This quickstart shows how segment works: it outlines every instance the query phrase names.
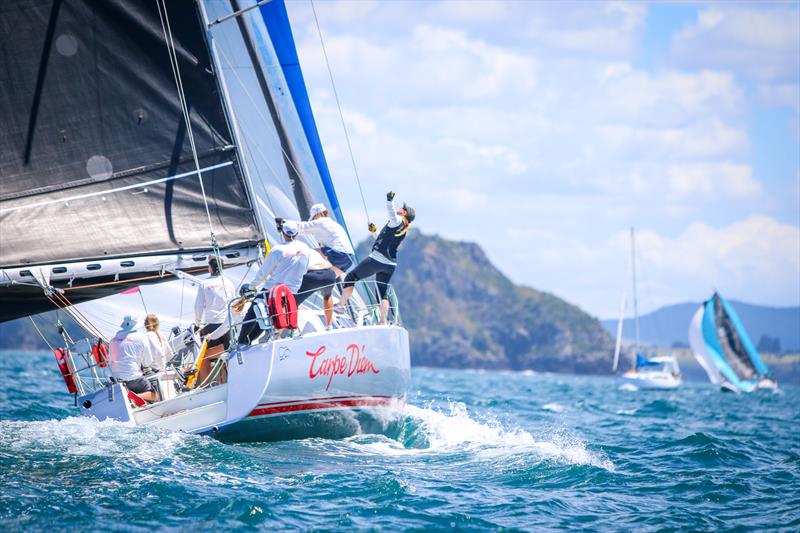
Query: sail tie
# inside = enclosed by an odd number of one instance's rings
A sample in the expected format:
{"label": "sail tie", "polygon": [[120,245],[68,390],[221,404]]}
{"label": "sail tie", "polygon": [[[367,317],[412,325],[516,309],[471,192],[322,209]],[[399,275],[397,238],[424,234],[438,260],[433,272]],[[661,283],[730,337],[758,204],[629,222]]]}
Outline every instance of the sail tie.
{"label": "sail tie", "polygon": [[344,118],[339,98],[323,38],[313,0],[310,0],[312,10],[321,45],[333,91],[344,133],[351,161],[356,179],[366,218],[369,222],[369,215],[362,188],[348,132]]}

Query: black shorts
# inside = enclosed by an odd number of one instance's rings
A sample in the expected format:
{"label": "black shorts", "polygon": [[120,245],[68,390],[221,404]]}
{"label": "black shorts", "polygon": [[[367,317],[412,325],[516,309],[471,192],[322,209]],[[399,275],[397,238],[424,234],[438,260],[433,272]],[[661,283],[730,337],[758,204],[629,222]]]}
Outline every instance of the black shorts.
{"label": "black shorts", "polygon": [[146,392],[153,392],[154,390],[150,381],[143,377],[141,377],[136,379],[127,381],[124,382],[125,386],[132,392],[138,394]]}
{"label": "black shorts", "polygon": [[296,301],[298,306],[315,293],[318,289],[324,299],[330,298],[332,293],[334,283],[336,282],[336,274],[332,268],[317,270],[310,270],[303,276],[301,286],[295,296]]}
{"label": "black shorts", "polygon": [[378,293],[381,300],[386,299],[388,284],[395,270],[395,265],[389,265],[376,260],[370,257],[368,257],[359,263],[345,278],[344,283],[344,287],[351,287],[358,281],[362,280],[370,276],[374,275],[377,283]]}
{"label": "black shorts", "polygon": [[[207,339],[208,344],[206,348],[211,348],[219,345],[223,345],[226,350],[229,346],[230,342],[230,336],[229,332],[227,332],[216,339]],[[202,338],[211,333],[221,326],[221,323],[210,323],[212,324],[207,324],[202,328],[200,330],[198,334]]]}

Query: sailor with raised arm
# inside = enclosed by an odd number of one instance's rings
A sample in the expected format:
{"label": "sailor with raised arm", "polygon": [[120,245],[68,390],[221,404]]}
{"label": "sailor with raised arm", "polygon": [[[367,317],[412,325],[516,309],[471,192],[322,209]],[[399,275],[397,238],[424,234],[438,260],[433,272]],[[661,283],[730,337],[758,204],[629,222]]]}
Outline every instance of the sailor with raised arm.
{"label": "sailor with raised arm", "polygon": [[[223,323],[228,320],[228,300],[236,296],[236,288],[232,282],[220,274],[217,257],[211,256],[208,261],[208,268],[209,276],[199,284],[195,303],[195,322],[200,329],[199,334],[202,337],[215,330]],[[228,345],[229,337],[225,335],[217,339],[209,340],[208,348],[221,344]]]}
{"label": "sailor with raised arm", "polygon": [[[253,290],[268,290],[280,284],[285,284],[294,295],[298,293],[309,264],[310,248],[303,242],[296,240],[298,230],[295,222],[285,220],[281,218],[276,218],[277,227],[285,243],[273,246],[268,256],[253,279],[247,284],[242,285],[240,292],[247,292]],[[244,319],[242,328],[239,338],[239,343],[250,343],[260,335],[261,331],[256,320],[256,304],[249,309]]]}
{"label": "sailor with raised arm", "polygon": [[[391,191],[386,196],[387,201],[386,205],[389,220],[378,235],[373,245],[371,253],[352,270],[345,278],[341,302],[343,307],[352,294],[356,282],[371,276],[375,275],[381,307],[381,323],[386,324],[389,304],[387,296],[388,284],[395,270],[397,263],[397,250],[400,244],[404,240],[411,223],[415,218],[415,210],[404,203],[402,208],[396,210],[393,201],[395,193]],[[374,233],[377,229],[374,224],[370,223],[369,230]]]}
{"label": "sailor with raised arm", "polygon": [[296,222],[297,229],[299,234],[308,234],[314,237],[320,246],[319,251],[332,265],[337,276],[343,276],[355,263],[355,253],[349,238],[344,228],[329,216],[329,212],[326,206],[320,202],[311,206],[309,213],[309,220],[305,222]]}

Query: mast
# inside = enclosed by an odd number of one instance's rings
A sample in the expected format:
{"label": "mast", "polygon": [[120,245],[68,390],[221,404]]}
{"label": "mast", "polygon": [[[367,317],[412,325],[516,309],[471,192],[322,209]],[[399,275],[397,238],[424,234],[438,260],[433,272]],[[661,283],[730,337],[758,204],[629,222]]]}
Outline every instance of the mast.
{"label": "mast", "polygon": [[626,296],[623,292],[622,300],[620,305],[620,309],[619,318],[617,326],[615,349],[612,367],[612,372],[616,372],[618,367],[619,355],[621,350],[622,332],[623,323],[626,304]]}
{"label": "mast", "polygon": [[630,230],[631,244],[632,277],[633,297],[633,302],[635,325],[635,338],[634,359],[636,358],[636,354],[638,354],[640,342],[640,331],[638,309],[637,289],[636,272],[635,233],[633,225]]}

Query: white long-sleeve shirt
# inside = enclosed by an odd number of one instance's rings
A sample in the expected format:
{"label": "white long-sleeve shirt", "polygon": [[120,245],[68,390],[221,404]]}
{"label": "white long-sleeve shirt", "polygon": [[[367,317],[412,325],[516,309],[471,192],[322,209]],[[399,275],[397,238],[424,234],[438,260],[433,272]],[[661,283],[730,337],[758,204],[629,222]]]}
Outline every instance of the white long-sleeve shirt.
{"label": "white long-sleeve shirt", "polygon": [[313,220],[296,222],[300,234],[309,234],[314,237],[321,246],[326,246],[336,251],[348,254],[354,254],[354,250],[345,230],[341,225],[329,217],[325,216]]}
{"label": "white long-sleeve shirt", "polygon": [[144,360],[150,357],[148,342],[145,336],[141,333],[120,331],[111,340],[109,344],[110,348],[110,352],[109,357],[110,361],[111,373],[114,378],[121,381],[128,381],[143,377],[141,369]]}
{"label": "white long-sleeve shirt", "polygon": [[227,320],[227,302],[236,295],[236,288],[233,283],[222,275],[211,276],[201,282],[198,286],[197,294],[195,302],[195,322],[198,324],[204,324],[221,323]]}
{"label": "white long-sleeve shirt", "polygon": [[310,248],[305,243],[295,240],[290,242],[274,246],[255,276],[250,282],[253,289],[262,288],[269,289],[279,284],[286,284],[293,293],[297,293],[302,283],[302,279],[308,268],[310,252]]}
{"label": "white long-sleeve shirt", "polygon": [[171,358],[172,353],[167,340],[163,335],[159,336],[155,331],[147,331],[145,335],[148,342],[148,349],[141,365],[159,370],[165,370],[167,361]]}

